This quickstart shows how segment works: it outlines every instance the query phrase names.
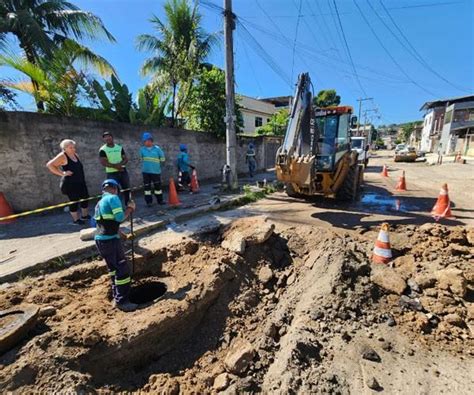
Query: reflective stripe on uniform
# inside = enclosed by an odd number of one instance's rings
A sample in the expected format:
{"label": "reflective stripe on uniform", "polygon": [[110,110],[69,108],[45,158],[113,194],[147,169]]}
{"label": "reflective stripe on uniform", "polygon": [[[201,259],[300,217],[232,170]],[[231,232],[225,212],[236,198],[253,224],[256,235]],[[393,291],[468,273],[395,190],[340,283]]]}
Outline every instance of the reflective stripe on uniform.
{"label": "reflective stripe on uniform", "polygon": [[124,210],[120,207],[112,209],[112,213],[115,214],[122,212]]}
{"label": "reflective stripe on uniform", "polygon": [[109,274],[109,276],[115,276],[116,275],[116,271],[114,270],[115,271],[110,271]]}
{"label": "reflective stripe on uniform", "polygon": [[392,257],[392,253],[391,250],[384,249],[377,247],[375,247],[373,251],[375,255],[377,255],[386,258],[390,258]]}
{"label": "reflective stripe on uniform", "polygon": [[154,191],[155,195],[161,195],[162,194],[162,190],[156,190]]}
{"label": "reflective stripe on uniform", "polygon": [[113,219],[111,220],[115,219],[115,216],[112,214],[102,214],[101,216],[97,217],[96,216],[96,220],[105,219]]}
{"label": "reflective stripe on uniform", "polygon": [[115,285],[125,285],[131,282],[131,277],[126,277],[128,278],[120,279],[115,279]]}
{"label": "reflective stripe on uniform", "polygon": [[159,158],[147,157],[143,157],[144,162],[145,161],[152,162],[160,163],[162,160]]}
{"label": "reflective stripe on uniform", "polygon": [[153,193],[149,190],[147,190],[143,192],[145,193],[143,194],[147,195],[151,195]]}

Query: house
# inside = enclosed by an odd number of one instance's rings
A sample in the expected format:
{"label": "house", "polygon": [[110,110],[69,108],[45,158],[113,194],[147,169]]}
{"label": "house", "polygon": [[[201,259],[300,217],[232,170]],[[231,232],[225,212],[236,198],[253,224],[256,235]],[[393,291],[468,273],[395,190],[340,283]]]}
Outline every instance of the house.
{"label": "house", "polygon": [[464,155],[474,156],[474,95],[465,96],[445,99],[425,103],[419,111],[425,111],[424,121],[421,139],[421,149],[428,148],[426,151],[437,152],[447,155],[454,154],[459,151]]}
{"label": "house", "polygon": [[423,124],[418,124],[416,125],[415,125],[413,130],[409,138],[409,139],[408,143],[410,147],[414,147],[419,151],[421,151],[421,139],[423,127]]}
{"label": "house", "polygon": [[355,137],[365,137],[367,142],[367,144],[371,145],[375,134],[375,129],[373,125],[371,124],[368,124],[364,125],[360,125],[359,127],[351,128],[351,135]]}
{"label": "house", "polygon": [[290,96],[275,97],[262,99],[254,98],[243,95],[239,95],[240,99],[239,105],[243,118],[243,133],[246,134],[254,135],[257,128],[266,124],[269,122],[272,115],[282,108],[288,107],[291,100]]}

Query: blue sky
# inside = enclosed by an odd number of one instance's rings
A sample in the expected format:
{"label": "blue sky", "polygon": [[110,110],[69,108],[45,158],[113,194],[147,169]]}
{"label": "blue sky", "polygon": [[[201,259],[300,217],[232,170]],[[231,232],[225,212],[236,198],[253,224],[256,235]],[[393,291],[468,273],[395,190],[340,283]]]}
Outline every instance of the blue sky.
{"label": "blue sky", "polygon": [[[358,5],[381,42],[376,38],[352,0],[335,0],[350,54],[347,53],[332,0],[234,0],[234,12],[241,18],[235,33],[235,63],[237,92],[248,96],[261,97],[278,96],[291,94],[298,73],[309,70],[316,93],[321,89],[334,88],[342,97],[343,103],[357,107],[357,97],[374,97],[374,102],[365,102],[366,108],[378,108],[381,118],[374,123],[402,122],[422,118],[419,107],[429,99],[474,94],[474,0],[356,0]],[[148,54],[138,52],[135,47],[135,39],[138,34],[153,32],[148,19],[154,14],[163,18],[163,0],[71,0],[74,4],[99,16],[117,39],[117,44],[90,42],[92,48],[110,61],[117,69],[120,79],[135,91],[146,83],[137,70]],[[222,17],[217,9],[201,6],[204,29],[210,32],[222,31]],[[223,45],[214,49],[209,61],[223,68]],[[415,49],[422,60],[418,61],[406,49]],[[454,85],[463,89],[457,89],[427,69],[433,70]],[[221,7],[223,0],[206,0]],[[31,108],[31,99],[22,99],[22,103]],[[403,42],[404,46],[391,34],[388,28]],[[393,20],[382,8],[382,1]]]}

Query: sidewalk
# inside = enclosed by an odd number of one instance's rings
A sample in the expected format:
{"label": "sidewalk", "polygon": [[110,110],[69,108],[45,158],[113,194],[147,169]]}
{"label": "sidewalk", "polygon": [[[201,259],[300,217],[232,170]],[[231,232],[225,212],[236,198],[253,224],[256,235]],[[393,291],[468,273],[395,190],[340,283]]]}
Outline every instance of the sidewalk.
{"label": "sidewalk", "polygon": [[[63,266],[97,254],[94,241],[80,241],[80,230],[87,228],[87,226],[82,227],[72,224],[69,213],[57,210],[40,215],[35,215],[17,219],[14,223],[0,226],[0,283],[8,281],[20,274],[25,274],[34,269],[38,269],[47,265]],[[220,183],[202,184],[198,194],[181,193],[179,197],[182,204],[177,208],[166,205],[160,206],[155,203],[150,209],[146,206],[142,194],[137,193],[134,197],[137,207],[134,218],[134,232],[139,235],[202,215],[206,212],[224,207],[243,196],[243,194],[224,194],[219,191]],[[275,178],[273,170],[258,174],[252,179],[243,176],[239,180],[239,185],[253,184],[264,179],[272,182]],[[208,202],[214,197],[219,197],[221,204],[212,207]],[[91,214],[96,203],[95,199],[90,205]],[[130,225],[128,219],[124,224],[125,229]],[[165,202],[168,197],[165,192]]]}

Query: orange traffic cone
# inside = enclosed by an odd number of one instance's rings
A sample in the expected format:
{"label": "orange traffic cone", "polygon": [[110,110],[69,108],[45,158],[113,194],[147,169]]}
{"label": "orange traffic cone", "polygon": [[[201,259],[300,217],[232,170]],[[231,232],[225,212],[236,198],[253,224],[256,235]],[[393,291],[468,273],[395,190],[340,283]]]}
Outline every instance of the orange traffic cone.
{"label": "orange traffic cone", "polygon": [[442,218],[453,218],[450,208],[450,201],[448,193],[448,187],[446,183],[442,185],[442,186],[436,203],[433,208],[431,213],[435,220],[437,221]]}
{"label": "orange traffic cone", "polygon": [[372,258],[372,263],[387,264],[391,260],[392,256],[391,247],[389,237],[389,223],[383,223],[377,239],[374,248]]}
{"label": "orange traffic cone", "polygon": [[173,178],[170,178],[169,181],[169,189],[168,200],[168,204],[172,206],[176,206],[181,204],[179,200],[175,184]]}
{"label": "orange traffic cone", "polygon": [[199,192],[199,185],[197,177],[197,172],[195,169],[192,171],[191,180],[191,190],[194,194],[195,193]]}
{"label": "orange traffic cone", "polygon": [[383,177],[389,177],[387,167],[385,164],[381,173],[382,178]]}
{"label": "orange traffic cone", "polygon": [[399,181],[396,186],[396,191],[407,191],[406,187],[405,172],[404,170],[402,173],[402,175],[399,179]]}
{"label": "orange traffic cone", "polygon": [[[2,217],[6,217],[14,214],[12,208],[6,199],[3,193],[1,191],[0,194],[0,218]],[[10,219],[8,220],[0,220],[0,225],[3,224],[8,224],[14,222],[14,219]]]}

